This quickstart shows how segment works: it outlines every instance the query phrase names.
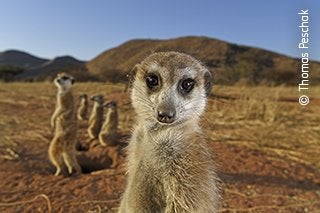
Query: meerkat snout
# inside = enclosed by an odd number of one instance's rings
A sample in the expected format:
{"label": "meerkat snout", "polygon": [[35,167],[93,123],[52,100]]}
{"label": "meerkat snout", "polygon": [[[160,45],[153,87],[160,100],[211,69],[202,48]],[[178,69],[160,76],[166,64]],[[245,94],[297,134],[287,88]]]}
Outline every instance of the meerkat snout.
{"label": "meerkat snout", "polygon": [[111,101],[109,102],[108,102],[103,105],[105,108],[109,108],[113,109],[116,108],[117,105],[115,101]]}
{"label": "meerkat snout", "polygon": [[102,105],[103,105],[104,100],[102,95],[98,94],[100,95],[97,95],[91,96],[90,100],[98,103]]}
{"label": "meerkat snout", "polygon": [[83,94],[78,97],[81,99],[87,99],[87,95],[85,94]]}
{"label": "meerkat snout", "polygon": [[174,122],[175,118],[176,112],[175,108],[170,106],[165,106],[163,107],[158,107],[158,114],[157,118],[159,122],[163,123],[167,123],[168,124]]}

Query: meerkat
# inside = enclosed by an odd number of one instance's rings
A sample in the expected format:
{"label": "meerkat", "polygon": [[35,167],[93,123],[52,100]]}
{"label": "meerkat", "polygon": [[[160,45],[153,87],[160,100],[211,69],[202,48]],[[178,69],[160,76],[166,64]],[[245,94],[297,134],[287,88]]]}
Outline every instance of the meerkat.
{"label": "meerkat", "polygon": [[134,67],[133,71],[134,75],[131,95],[132,105],[137,115],[133,133],[128,146],[128,153],[127,183],[119,209],[119,213],[144,212],[197,212],[202,213],[217,212],[220,196],[219,183],[213,159],[205,137],[200,128],[200,118],[205,109],[207,97],[211,89],[212,81],[211,73],[197,60],[186,54],[175,52],[158,52],[150,55],[139,64]]}
{"label": "meerkat", "polygon": [[117,105],[115,101],[112,101],[105,104],[104,105],[104,106],[107,110],[104,123],[103,124],[102,128],[99,134],[99,141],[101,145],[106,146],[112,146],[116,145],[116,137],[118,125],[118,118]]}
{"label": "meerkat", "polygon": [[89,126],[88,129],[88,133],[90,140],[93,140],[98,139],[99,133],[100,133],[103,121],[103,109],[104,99],[102,95],[94,95],[96,96],[92,96],[90,100],[94,102],[93,108],[89,118],[89,123],[88,121]]}
{"label": "meerkat", "polygon": [[87,119],[88,109],[88,102],[87,95],[85,94],[83,94],[79,96],[80,102],[80,104],[78,108],[77,115],[78,120],[83,121],[81,120],[85,120]]}
{"label": "meerkat", "polygon": [[76,152],[75,148],[77,140],[76,138],[77,134],[77,123],[76,114],[74,106],[74,101],[72,93],[72,87],[74,83],[74,78],[66,73],[59,73],[55,79],[54,78],[54,83],[58,88],[56,109],[51,119],[51,124],[54,130],[54,136],[50,144],[48,152],[50,160],[56,168],[55,176],[58,176],[61,172],[64,163],[66,166],[70,175],[72,173],[74,168],[78,173],[81,173],[81,168],[77,161],[76,156]]}

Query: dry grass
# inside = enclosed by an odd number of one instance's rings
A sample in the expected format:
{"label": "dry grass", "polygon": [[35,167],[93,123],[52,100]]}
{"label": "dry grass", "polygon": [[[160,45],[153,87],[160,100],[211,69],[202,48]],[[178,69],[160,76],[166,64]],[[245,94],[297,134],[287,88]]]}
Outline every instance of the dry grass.
{"label": "dry grass", "polygon": [[[233,97],[237,97],[237,100],[229,100],[213,99],[209,101],[209,106],[205,117],[208,126],[211,127],[207,132],[214,140],[245,145],[257,149],[273,153],[308,164],[313,165],[320,169],[320,113],[319,115],[320,108],[319,101],[320,87],[315,87],[309,95],[313,98],[318,98],[317,102],[312,100],[308,106],[300,106],[297,100],[298,93],[295,94],[296,88],[290,87],[221,87],[216,88],[214,93],[219,94],[226,94]],[[282,101],[278,101],[284,98],[291,99],[295,102]]]}
{"label": "dry grass", "polygon": [[[40,141],[45,143],[49,143],[51,137],[50,118],[54,110],[55,106],[56,87],[51,82],[37,83],[22,83],[0,83],[0,134],[3,138],[0,142],[0,158],[9,159],[16,159],[21,151],[17,143],[27,139],[33,141]],[[129,131],[129,127],[128,123],[132,122],[132,116],[128,116],[127,110],[130,110],[130,105],[126,99],[122,97],[126,85],[120,84],[98,83],[76,83],[74,89],[74,94],[76,99],[80,94],[85,93],[89,95],[102,94],[105,96],[106,101],[116,98],[120,101],[119,105],[124,113],[120,113],[120,127],[125,131]]]}
{"label": "dry grass", "polygon": [[[275,101],[282,97],[298,98],[297,88],[293,87],[240,87],[216,86],[213,90],[215,94],[222,94],[236,96],[237,100],[210,99],[207,110],[205,126],[208,134],[213,140],[231,143],[238,143],[270,152],[320,167],[320,124],[319,104],[311,102],[308,106],[302,107],[296,102],[287,102]],[[37,139],[46,142],[49,134],[50,136],[49,119],[54,109],[56,89],[52,82],[44,83],[1,83],[0,110],[4,112],[0,116],[0,132],[3,137],[0,147],[15,150],[14,142],[26,136],[30,139]],[[126,85],[120,84],[98,83],[79,83],[75,85],[74,92],[76,96],[82,93],[93,94],[102,94],[108,99],[118,99],[120,110],[120,128],[125,132],[130,131],[133,120],[133,113],[127,95],[123,92]],[[319,98],[320,87],[313,87],[309,95],[314,98]],[[18,130],[24,131],[23,136],[14,133]],[[37,114],[29,114],[39,111]]]}

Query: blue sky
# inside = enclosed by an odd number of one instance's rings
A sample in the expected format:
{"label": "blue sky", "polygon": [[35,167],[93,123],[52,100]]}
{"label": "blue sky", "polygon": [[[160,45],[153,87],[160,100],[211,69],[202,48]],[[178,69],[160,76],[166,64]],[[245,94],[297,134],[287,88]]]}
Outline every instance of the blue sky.
{"label": "blue sky", "polygon": [[312,59],[320,60],[320,0],[270,0],[266,1],[250,0],[220,0],[128,0],[0,0],[0,51],[15,49],[26,51],[37,56],[48,58],[64,55],[70,55],[83,60],[89,60],[106,50],[119,45],[130,39],[141,38],[154,38],[165,39],[191,35],[198,35],[216,38],[233,43],[263,48],[291,56],[299,57],[301,53],[297,46],[301,35],[299,27],[300,23],[300,17],[297,13],[302,9],[309,9],[310,23],[310,47],[308,51]]}

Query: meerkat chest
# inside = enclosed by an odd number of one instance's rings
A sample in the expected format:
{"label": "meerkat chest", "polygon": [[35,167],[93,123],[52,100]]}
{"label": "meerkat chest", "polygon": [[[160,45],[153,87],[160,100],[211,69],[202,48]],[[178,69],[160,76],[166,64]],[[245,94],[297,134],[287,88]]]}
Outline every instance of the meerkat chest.
{"label": "meerkat chest", "polygon": [[186,139],[177,131],[169,132],[171,131],[164,131],[151,135],[145,135],[144,142],[148,144],[144,146],[145,151],[143,156],[145,156],[144,163],[152,167],[156,168],[160,173],[164,173],[169,172],[176,169],[176,167],[180,167],[184,162],[182,161],[187,161],[188,155],[188,150],[186,146]]}
{"label": "meerkat chest", "polygon": [[64,129],[69,128],[70,128],[76,125],[76,117],[74,112],[72,111],[62,111],[56,119],[56,126],[59,127],[59,126]]}

